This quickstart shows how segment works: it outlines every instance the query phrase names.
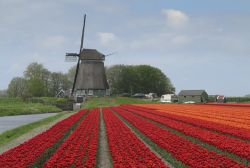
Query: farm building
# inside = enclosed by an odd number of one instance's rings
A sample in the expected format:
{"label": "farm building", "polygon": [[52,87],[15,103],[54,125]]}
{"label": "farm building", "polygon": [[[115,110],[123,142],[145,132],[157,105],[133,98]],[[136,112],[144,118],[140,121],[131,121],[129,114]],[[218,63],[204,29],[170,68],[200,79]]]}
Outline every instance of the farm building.
{"label": "farm building", "polygon": [[196,103],[203,103],[207,102],[208,98],[208,95],[206,91],[204,90],[181,90],[178,95],[178,101],[181,103],[193,102]]}

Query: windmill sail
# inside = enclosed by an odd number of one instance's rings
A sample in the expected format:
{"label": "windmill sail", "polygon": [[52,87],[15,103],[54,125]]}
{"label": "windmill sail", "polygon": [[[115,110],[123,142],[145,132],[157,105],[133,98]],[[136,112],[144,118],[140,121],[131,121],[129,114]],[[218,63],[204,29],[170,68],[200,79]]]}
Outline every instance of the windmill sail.
{"label": "windmill sail", "polygon": [[77,92],[88,94],[90,91],[95,94],[98,95],[106,95],[106,90],[109,88],[106,76],[105,71],[104,65],[105,55],[99,52],[95,49],[89,49],[83,48],[83,47],[85,28],[86,15],[84,15],[84,19],[82,32],[80,50],[79,49],[79,54],[75,53],[66,53],[66,57],[73,57],[78,58],[75,76],[72,91],[72,95],[77,94]]}
{"label": "windmill sail", "polygon": [[[81,43],[79,53],[79,56],[83,48],[84,35],[85,29],[86,15],[85,13],[84,18],[83,29],[82,30]],[[74,94],[76,81],[78,73],[80,62],[80,58],[78,58],[78,60],[76,70],[74,81],[72,89],[72,94]]]}

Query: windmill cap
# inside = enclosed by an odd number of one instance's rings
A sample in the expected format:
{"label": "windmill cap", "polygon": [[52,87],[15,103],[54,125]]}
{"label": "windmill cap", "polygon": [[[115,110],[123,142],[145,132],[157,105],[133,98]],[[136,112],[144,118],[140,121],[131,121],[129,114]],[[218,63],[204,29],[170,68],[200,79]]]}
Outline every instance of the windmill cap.
{"label": "windmill cap", "polygon": [[81,53],[80,54],[80,59],[83,60],[103,60],[105,59],[105,55],[101,53],[95,49],[83,49]]}

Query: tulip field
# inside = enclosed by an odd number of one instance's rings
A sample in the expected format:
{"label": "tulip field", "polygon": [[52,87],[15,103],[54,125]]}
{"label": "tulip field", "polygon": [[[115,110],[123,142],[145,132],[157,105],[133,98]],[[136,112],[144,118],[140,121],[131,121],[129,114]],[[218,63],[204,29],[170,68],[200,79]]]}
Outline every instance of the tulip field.
{"label": "tulip field", "polygon": [[[233,167],[238,168],[250,167],[250,107],[246,105],[241,105],[191,104],[132,104],[90,109],[91,110],[84,109],[59,122],[46,131],[19,145],[5,152],[0,155],[0,168],[45,167],[45,168],[56,167],[61,168],[82,167],[103,167],[101,164],[103,157],[99,156],[109,153],[106,159],[110,160],[111,165],[106,165],[106,167],[188,167],[200,168],[211,167],[217,168],[222,167],[229,168]],[[103,141],[107,142],[106,153],[102,153]],[[101,134],[101,130],[105,131],[105,140]],[[104,126],[100,123],[104,122]]]}

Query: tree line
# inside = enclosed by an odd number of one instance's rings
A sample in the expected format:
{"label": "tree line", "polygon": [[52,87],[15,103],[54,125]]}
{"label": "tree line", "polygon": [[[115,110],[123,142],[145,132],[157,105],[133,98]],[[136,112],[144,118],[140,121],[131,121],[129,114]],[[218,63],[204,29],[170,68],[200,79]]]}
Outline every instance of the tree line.
{"label": "tree line", "polygon": [[159,69],[158,68],[147,65],[115,65],[106,69],[106,73],[108,81],[110,85],[111,91],[112,94],[116,94],[127,93],[131,95],[135,94],[136,93],[150,93],[150,92],[159,94],[160,95],[168,93],[173,93],[175,92],[175,88],[168,77]]}
{"label": "tree line", "polygon": [[72,68],[67,72],[69,73],[55,72],[51,72],[47,69],[41,64],[35,62],[30,64],[29,64],[23,74],[23,77],[14,77],[10,82],[8,86],[7,92],[10,97],[42,97],[46,96],[50,97],[54,97],[61,89],[66,90],[70,89],[72,86],[72,77],[74,74],[74,72],[72,72],[74,68]]}
{"label": "tree line", "polygon": [[[138,65],[134,66],[130,65],[116,65],[105,68],[108,82],[110,86],[110,90],[112,94],[116,94],[127,93],[131,94],[138,93],[146,93],[153,92],[159,95],[166,93],[174,93],[175,89],[170,80],[160,69],[147,65]],[[57,72],[51,72],[47,69],[41,64],[35,62],[28,65],[24,72],[22,77],[14,77],[9,84],[7,92],[10,97],[55,97],[61,89],[65,91],[71,89],[73,84],[76,66],[70,68],[67,73]]]}

